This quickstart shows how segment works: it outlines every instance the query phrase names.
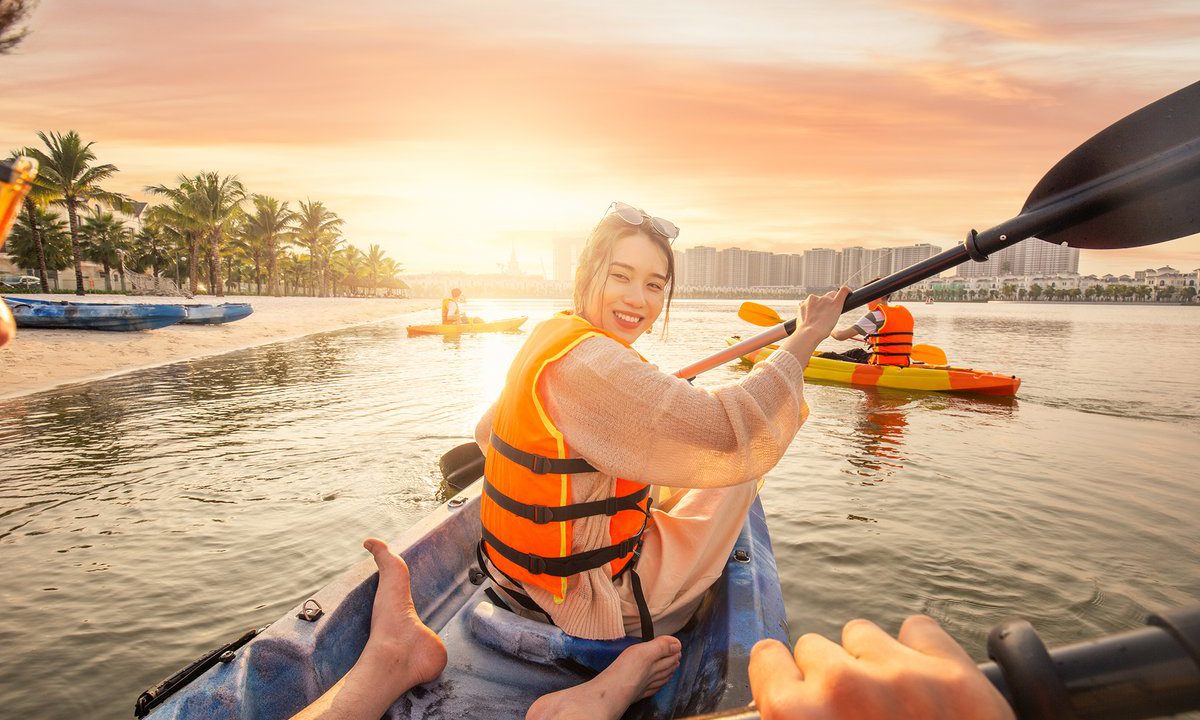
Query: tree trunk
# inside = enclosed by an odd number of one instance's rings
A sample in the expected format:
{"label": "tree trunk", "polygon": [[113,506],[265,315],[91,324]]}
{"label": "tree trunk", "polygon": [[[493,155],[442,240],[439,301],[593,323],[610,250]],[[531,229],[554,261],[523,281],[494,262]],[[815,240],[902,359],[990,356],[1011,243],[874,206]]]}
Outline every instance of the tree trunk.
{"label": "tree trunk", "polygon": [[220,256],[219,249],[220,235],[219,231],[214,231],[210,236],[210,262],[214,278],[214,282],[215,296],[224,298],[224,289],[220,264]]}
{"label": "tree trunk", "polygon": [[188,232],[189,271],[189,285],[190,293],[194,296],[198,291],[198,266],[199,256],[198,239],[195,234]]}
{"label": "tree trunk", "polygon": [[312,297],[316,295],[316,263],[315,244],[310,243],[309,247],[310,253],[309,274],[309,293]]}
{"label": "tree trunk", "polygon": [[273,241],[268,244],[268,293],[273,296],[279,296],[279,283],[277,263],[277,250]]}
{"label": "tree trunk", "polygon": [[76,286],[75,294],[81,296],[86,294],[83,277],[82,268],[81,248],[79,238],[79,223],[76,211],[76,201],[74,197],[68,196],[66,200],[71,241],[72,258],[75,270]]}
{"label": "tree trunk", "polygon": [[38,268],[42,291],[48,293],[50,292],[48,273],[41,229],[37,223],[35,212],[35,207],[32,201],[27,198],[23,202],[28,218],[29,223],[37,252],[39,265]]}
{"label": "tree trunk", "polygon": [[104,275],[106,293],[111,293],[112,289],[111,284],[111,269],[106,259],[102,263]]}

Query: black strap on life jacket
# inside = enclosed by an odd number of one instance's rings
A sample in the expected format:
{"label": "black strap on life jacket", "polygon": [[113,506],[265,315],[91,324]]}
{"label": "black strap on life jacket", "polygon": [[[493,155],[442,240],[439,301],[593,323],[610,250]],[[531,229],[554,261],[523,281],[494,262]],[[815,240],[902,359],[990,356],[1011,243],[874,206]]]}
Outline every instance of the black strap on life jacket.
{"label": "black strap on life jacket", "polygon": [[[874,333],[867,336],[868,339],[896,336],[907,336],[907,342],[876,342],[871,344],[871,355],[875,356],[898,357],[902,357],[906,359],[905,365],[908,365],[908,359],[911,358],[911,349],[914,332],[907,332],[895,331],[893,332]],[[888,352],[879,350],[877,348],[898,346],[910,348],[910,352]]]}
{"label": "black strap on life jacket", "polygon": [[533,574],[549,575],[555,577],[566,577],[604,566],[633,552],[641,541],[641,532],[616,544],[557,558],[543,556],[522,552],[502,542],[484,526],[481,530],[483,541],[506,559]]}
{"label": "black strap on life jacket", "polygon": [[[536,603],[530,596],[515,589],[523,586],[519,581],[505,573],[498,567],[494,568],[509,581],[509,586],[499,584],[491,571],[492,564],[488,562],[482,540],[476,546],[477,560],[480,568],[491,580],[494,586],[503,590],[506,595],[516,601],[525,609],[542,615],[549,624],[555,624],[549,614]],[[636,571],[636,565],[640,558],[641,542],[639,532],[639,541],[634,551],[634,556],[615,578],[629,571],[632,593],[638,610],[642,641],[652,640],[655,636],[652,618],[644,594],[639,576]],[[493,588],[485,588],[485,593],[494,604],[510,612],[511,608]]]}
{"label": "black strap on life jacket", "polygon": [[646,486],[628,495],[612,497],[602,500],[558,506],[548,506],[527,504],[516,500],[498,490],[485,477],[483,490],[489,499],[511,514],[516,515],[537,524],[575,520],[590,516],[603,515],[610,517],[622,511],[631,511],[644,512],[638,504],[648,496],[650,487]]}
{"label": "black strap on life jacket", "polygon": [[508,443],[493,432],[490,438],[490,443],[501,455],[536,474],[574,474],[599,472],[583,458],[569,458],[561,459],[532,454],[518,449]]}

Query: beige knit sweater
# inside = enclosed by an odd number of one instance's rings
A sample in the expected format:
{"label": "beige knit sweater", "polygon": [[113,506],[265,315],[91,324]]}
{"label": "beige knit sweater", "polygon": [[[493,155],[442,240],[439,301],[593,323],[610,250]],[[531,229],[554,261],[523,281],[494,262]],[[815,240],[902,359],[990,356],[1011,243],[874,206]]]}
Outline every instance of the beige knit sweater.
{"label": "beige knit sweater", "polygon": [[[614,494],[616,476],[660,486],[654,494],[660,499],[671,494],[670,488],[693,488],[655,507],[647,533],[647,549],[638,568],[658,632],[670,632],[686,621],[707,588],[719,576],[756,492],[754,483],[780,460],[808,413],[803,396],[803,363],[785,349],[776,352],[739,382],[714,389],[696,387],[639,359],[635,353],[608,337],[590,337],[542,373],[538,390],[550,417],[563,434],[573,456],[583,457],[600,472],[573,476],[573,502],[595,501]],[[601,639],[620,638],[637,625],[628,581],[613,581],[603,567],[570,578],[565,600],[559,603],[538,587],[525,589],[564,631],[579,637]],[[574,522],[572,554],[608,545],[608,517],[596,516]],[[486,453],[494,407],[477,424],[476,441]]]}

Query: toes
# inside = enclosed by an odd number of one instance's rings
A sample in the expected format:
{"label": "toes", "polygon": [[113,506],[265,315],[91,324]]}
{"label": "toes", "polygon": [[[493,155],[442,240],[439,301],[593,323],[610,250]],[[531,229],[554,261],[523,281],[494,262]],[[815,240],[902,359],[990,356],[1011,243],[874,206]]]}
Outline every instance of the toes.
{"label": "toes", "polygon": [[666,635],[657,637],[650,642],[654,645],[659,657],[663,657],[678,656],[681,652],[681,642],[675,636]]}

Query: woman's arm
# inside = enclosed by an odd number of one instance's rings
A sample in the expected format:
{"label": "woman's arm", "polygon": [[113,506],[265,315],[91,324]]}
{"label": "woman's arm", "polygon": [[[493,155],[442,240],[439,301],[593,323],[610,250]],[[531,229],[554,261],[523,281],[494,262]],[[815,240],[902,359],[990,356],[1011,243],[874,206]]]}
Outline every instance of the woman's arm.
{"label": "woman's arm", "polygon": [[777,464],[808,414],[803,395],[803,370],[812,353],[837,322],[848,288],[818,296],[810,296],[799,306],[797,329],[768,360],[758,364],[743,381],[713,390],[699,388],[643,362],[616,341],[604,337],[590,338],[544,372],[538,388],[549,413],[573,451],[607,474],[673,487],[718,487],[734,485],[759,478]]}

